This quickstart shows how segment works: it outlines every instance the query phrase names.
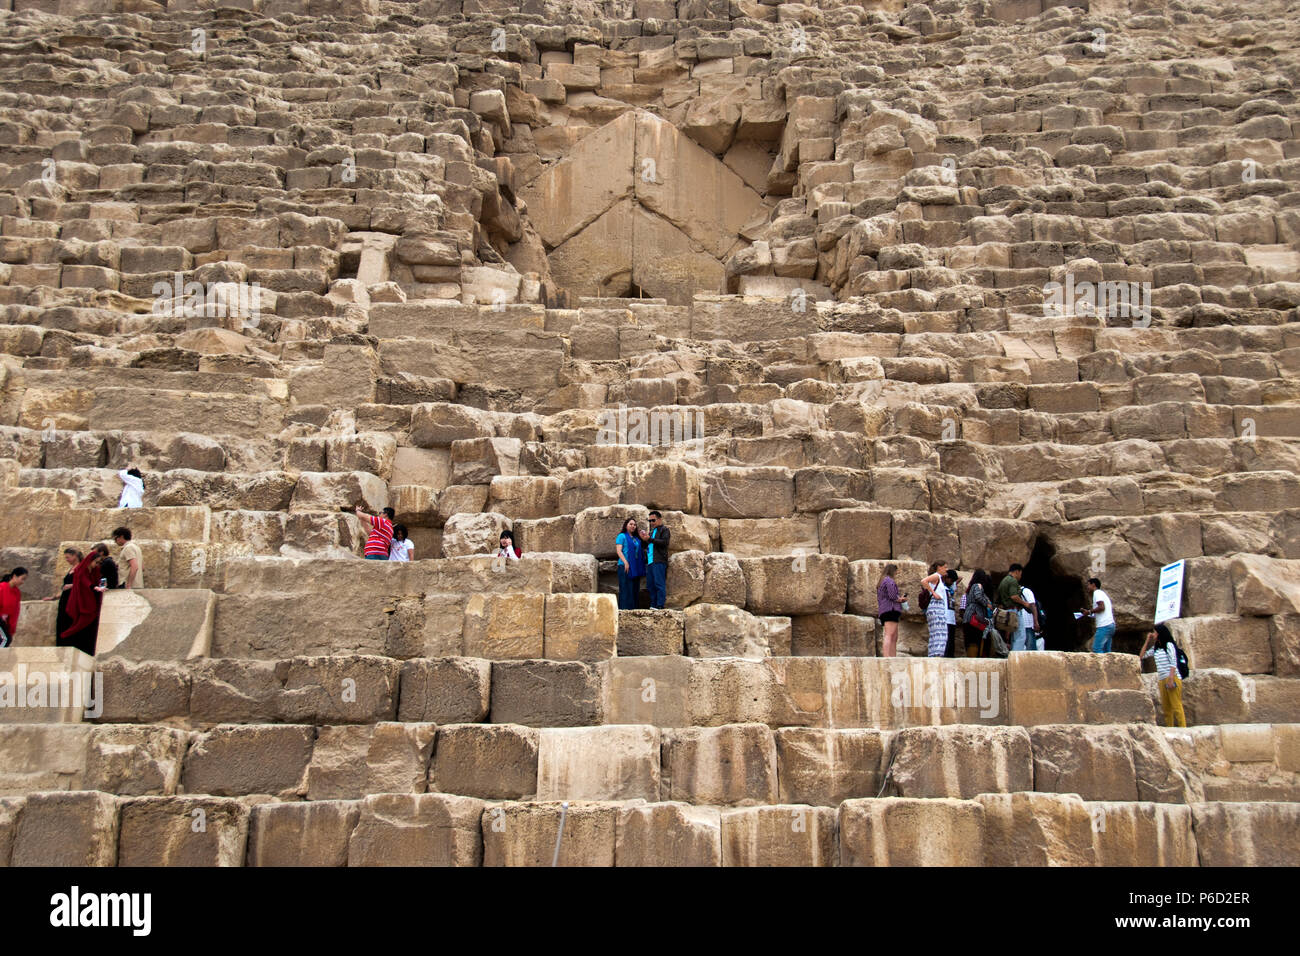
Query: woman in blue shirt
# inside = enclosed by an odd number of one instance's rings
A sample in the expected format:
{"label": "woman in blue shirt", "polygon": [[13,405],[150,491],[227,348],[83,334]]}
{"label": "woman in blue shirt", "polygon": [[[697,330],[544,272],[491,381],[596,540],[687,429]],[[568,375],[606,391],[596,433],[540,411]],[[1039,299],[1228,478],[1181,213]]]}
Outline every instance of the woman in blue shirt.
{"label": "woman in blue shirt", "polygon": [[637,524],[634,518],[628,518],[623,525],[621,533],[617,536],[615,549],[618,559],[617,569],[619,588],[618,606],[620,610],[636,609],[641,582],[646,573],[644,546],[639,537]]}

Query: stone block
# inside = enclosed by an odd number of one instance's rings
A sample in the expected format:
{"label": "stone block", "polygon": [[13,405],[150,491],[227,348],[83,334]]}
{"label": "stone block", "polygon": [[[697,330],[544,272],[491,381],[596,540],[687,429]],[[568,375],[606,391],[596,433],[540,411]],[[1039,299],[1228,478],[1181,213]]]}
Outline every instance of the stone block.
{"label": "stone block", "polygon": [[168,797],[143,797],[124,801],[121,806],[118,852],[118,865],[131,867],[160,866],[238,867],[244,865],[249,826],[250,807],[242,800],[209,797],[172,796]]}
{"label": "stone block", "polygon": [[[619,808],[615,805],[595,803],[569,802],[566,807],[556,803],[505,803],[488,808],[482,817],[483,865],[488,866],[614,866]],[[565,823],[562,834],[560,829],[562,816]],[[556,855],[557,837],[560,851]]]}
{"label": "stone block", "polygon": [[983,793],[1005,793],[1034,790],[1034,771],[1028,731],[1020,727],[989,727],[960,725],[948,727],[914,727],[897,731],[892,740],[890,773],[887,792],[891,796],[970,799]]}
{"label": "stone block", "polygon": [[473,798],[435,793],[419,794],[376,794],[367,796],[362,802],[359,819],[349,841],[348,866],[477,866],[483,863],[483,839],[479,831],[485,803]]}
{"label": "stone block", "polygon": [[660,732],[658,728],[644,725],[608,725],[599,727],[563,728],[544,728],[539,732],[537,795],[538,800],[628,800],[639,799],[655,802],[660,798]]}
{"label": "stone block", "polygon": [[499,724],[451,724],[439,728],[437,742],[429,767],[428,790],[491,799],[533,799],[537,792],[539,731],[529,727]]}
{"label": "stone block", "polygon": [[685,620],[683,612],[668,609],[658,610],[643,609],[639,610],[619,610],[617,652],[619,657],[638,656],[678,655],[684,653]]}
{"label": "stone block", "polygon": [[645,805],[626,806],[620,809],[616,827],[615,866],[720,866],[722,861],[720,810],[712,807],[697,807],[683,803],[662,802]]}
{"label": "stone block", "polygon": [[748,806],[775,803],[777,799],[777,766],[775,742],[771,730],[763,724],[737,724],[718,727],[685,727],[663,732],[662,792],[665,799],[700,804]]}
{"label": "stone block", "polygon": [[833,730],[817,728],[779,728],[775,733],[781,802],[836,807],[845,800],[880,796],[890,738],[889,732],[870,729]]}
{"label": "stone block", "polygon": [[195,739],[186,755],[182,773],[182,783],[186,792],[219,796],[239,796],[253,794],[268,794],[292,799],[306,794],[306,775],[315,736],[313,727],[296,725],[249,725],[217,728],[201,734]]}
{"label": "stone block", "polygon": [[249,839],[246,862],[251,866],[300,866],[339,867],[347,865],[350,838],[360,818],[361,801],[313,801],[302,802],[264,803],[252,808],[249,826]]}
{"label": "stone block", "polygon": [[401,721],[428,721],[436,724],[477,723],[486,720],[490,702],[491,662],[482,659],[454,657],[450,658],[408,660],[401,664],[401,680],[397,719]]}
{"label": "stone block", "polygon": [[949,799],[917,799],[886,797],[879,799],[848,800],[839,806],[839,834],[840,866],[983,866],[985,862],[985,809],[978,801]]}
{"label": "stone block", "polygon": [[491,680],[491,718],[494,723],[515,723],[537,727],[587,726],[602,723],[603,701],[600,672],[594,665],[585,662],[519,661],[493,662]]}
{"label": "stone block", "polygon": [[721,814],[723,866],[834,866],[838,864],[837,825],[836,812],[833,808],[796,805],[777,805],[724,810]]}
{"label": "stone block", "polygon": [[117,863],[120,798],[97,791],[80,792],[31,793],[26,798],[13,839],[11,865],[16,867],[35,866],[68,867],[113,866]]}
{"label": "stone block", "polygon": [[544,658],[544,615],[548,596],[540,593],[522,594],[470,594],[466,602],[463,635],[464,655],[492,660]]}
{"label": "stone block", "polygon": [[619,613],[615,596],[608,594],[593,594],[564,593],[547,595],[545,599],[544,649],[541,656],[553,660],[601,660],[614,656],[618,634]]}

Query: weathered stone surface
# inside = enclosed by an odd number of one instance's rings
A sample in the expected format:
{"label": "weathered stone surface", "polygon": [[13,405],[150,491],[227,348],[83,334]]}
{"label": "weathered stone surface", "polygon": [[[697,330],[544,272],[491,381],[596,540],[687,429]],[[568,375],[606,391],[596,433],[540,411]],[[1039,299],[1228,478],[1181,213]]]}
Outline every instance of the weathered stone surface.
{"label": "weathered stone surface", "polygon": [[200,735],[192,743],[186,755],[182,775],[182,784],[188,793],[234,796],[253,794],[267,794],[292,798],[306,793],[306,774],[314,742],[314,728],[295,725],[250,725],[217,728]]}
{"label": "weathered stone surface", "polygon": [[1035,789],[1029,735],[1023,727],[915,727],[898,731],[892,738],[891,767],[887,788],[890,795],[904,797],[951,797],[967,800],[984,793],[1007,793]]}
{"label": "weathered stone surface", "polygon": [[622,800],[639,799],[658,801],[660,793],[660,732],[658,728],[641,725],[571,728],[544,728],[539,733],[537,787],[537,800]]}
{"label": "weathered stone surface", "polygon": [[986,826],[984,806],[978,801],[947,799],[915,799],[888,797],[879,799],[849,800],[839,806],[839,832],[840,866],[983,866],[985,861]]}
{"label": "weathered stone surface", "polygon": [[982,793],[974,798],[984,809],[985,839],[985,866],[1092,866],[1096,861],[1093,842],[1094,820],[1088,805],[1075,794],[1017,793]]}
{"label": "weathered stone surface", "polygon": [[662,802],[645,805],[626,806],[619,811],[616,833],[615,866],[718,866],[722,865],[721,816],[718,808],[693,806],[685,803]]}
{"label": "weathered stone surface", "polygon": [[1196,845],[1201,866],[1296,866],[1298,855],[1294,836],[1300,812],[1300,804],[1292,803],[1196,803],[1191,808]]}
{"label": "weathered stone surface", "polygon": [[428,721],[436,724],[475,723],[484,721],[489,710],[491,665],[489,661],[473,658],[413,659],[402,663],[401,670],[400,700],[396,719],[403,721]]}
{"label": "weathered stone surface", "polygon": [[602,722],[602,697],[599,673],[592,665],[581,662],[520,661],[516,662],[497,662],[492,665],[490,713],[493,723],[516,723],[536,727],[588,726]]}
{"label": "weathered stone surface", "polygon": [[210,797],[187,797],[143,797],[125,801],[121,804],[118,852],[118,866],[243,866],[248,837],[250,808],[243,801]]}
{"label": "weathered stone surface", "polygon": [[428,790],[492,799],[533,799],[537,792],[539,732],[532,728],[509,724],[451,724],[439,728],[437,742],[429,769]]}
{"label": "weathered stone surface", "polygon": [[368,726],[335,726],[318,728],[307,776],[307,796],[309,800],[356,799],[374,792],[397,793],[424,792],[428,765],[436,730],[432,724],[412,723],[380,723]]}
{"label": "weathered stone surface", "polygon": [[1086,800],[1121,801],[1149,800],[1159,802],[1187,803],[1193,794],[1182,763],[1159,731],[1148,725],[1117,725],[1113,726],[1040,726],[1029,729],[1034,767],[1034,788],[1043,792],[1077,793]]}
{"label": "weathered stone surface", "polygon": [[617,651],[619,656],[648,656],[682,654],[684,650],[685,620],[682,612],[668,609],[660,610],[641,609],[637,610],[619,610],[618,615],[618,628]]}
{"label": "weathered stone surface", "polygon": [[772,615],[788,615],[822,613],[842,613],[846,606],[849,562],[839,555],[801,555],[793,558],[770,558],[746,559],[740,562],[747,584],[746,609],[755,614]]}
{"label": "weathered stone surface", "polygon": [[186,659],[207,656],[211,647],[215,597],[212,591],[203,589],[185,590],[136,589],[106,592],[101,610],[96,656],[115,656],[133,660]]}
{"label": "weathered stone surface", "polygon": [[484,814],[484,802],[467,797],[427,792],[423,794],[377,794],[368,796],[362,801],[359,819],[349,841],[348,866],[480,866],[484,858],[480,822]]}
{"label": "weathered stone surface", "polygon": [[879,796],[882,788],[890,738],[889,732],[873,730],[832,730],[809,728],[780,728],[775,733],[779,770],[780,800],[784,802],[836,807],[845,800]]}
{"label": "weathered stone surface", "polygon": [[775,646],[765,619],[728,605],[694,604],[684,611],[684,628],[686,651],[691,657],[731,657],[762,658],[781,652],[781,648]]}
{"label": "weathered stone surface", "polygon": [[832,866],[837,864],[837,829],[836,810],[826,807],[810,807],[799,805],[776,805],[724,810],[721,815],[723,858],[723,866]]}
{"label": "weathered stone surface", "polygon": [[1192,828],[1193,817],[1191,807],[1162,803],[1139,802],[1093,802],[1085,804],[1091,818],[1094,856],[1097,866],[1198,866],[1198,844]]}
{"label": "weathered stone surface", "polygon": [[607,594],[551,594],[545,600],[544,657],[554,660],[600,660],[614,656],[618,634],[619,613],[615,596]]}
{"label": "weathered stone surface", "polygon": [[662,791],[666,799],[701,804],[750,806],[777,802],[777,764],[775,744],[770,728],[762,725],[744,724],[719,727],[692,727],[664,731]]}
{"label": "weathered stone surface", "polygon": [[[609,804],[570,802],[566,809],[558,803],[504,803],[487,808],[482,816],[483,866],[614,866],[619,809]],[[561,838],[560,829],[562,815],[565,829]],[[557,838],[560,838],[558,859],[556,855]]]}
{"label": "weathered stone surface", "polygon": [[312,801],[303,802],[264,803],[252,808],[249,826],[249,838],[246,863],[251,866],[347,866],[349,842],[361,814],[361,803],[357,801]]}
{"label": "weathered stone surface", "polygon": [[25,800],[13,840],[11,866],[113,866],[117,862],[120,799],[95,790],[69,793],[31,793]]}

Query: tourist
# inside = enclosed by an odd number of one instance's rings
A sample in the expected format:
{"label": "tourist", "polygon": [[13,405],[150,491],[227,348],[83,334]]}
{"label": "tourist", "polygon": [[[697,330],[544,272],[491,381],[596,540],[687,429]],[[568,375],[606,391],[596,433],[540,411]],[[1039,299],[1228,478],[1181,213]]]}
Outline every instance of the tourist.
{"label": "tourist", "polygon": [[132,541],[132,531],[126,527],[119,527],[112,532],[113,541],[120,547],[119,556],[125,569],[125,579],[120,586],[126,589],[137,589],[144,588],[143,561],[140,546]]}
{"label": "tourist", "polygon": [[1011,651],[1024,650],[1028,649],[1025,645],[1025,629],[1019,609],[1029,607],[1022,596],[1022,587],[1020,583],[1023,571],[1022,565],[1014,563],[998,585],[996,600],[999,608],[1013,612],[1010,616],[1011,632]]}
{"label": "tourist", "polygon": [[138,469],[133,467],[129,469],[122,469],[117,473],[123,483],[123,487],[119,501],[118,508],[139,508],[143,506],[143,493],[144,489],[142,475]]}
{"label": "tourist", "polygon": [[994,608],[989,595],[993,590],[993,581],[984,569],[980,568],[973,572],[965,597],[967,602],[962,615],[962,625],[968,656],[988,656],[987,635],[997,634],[996,629],[992,628]]}
{"label": "tourist", "polygon": [[882,623],[883,634],[882,643],[882,654],[886,657],[896,657],[899,622],[907,594],[900,592],[895,579],[898,569],[896,563],[890,562],[885,565],[882,578],[877,587],[877,599],[879,619]]}
{"label": "tourist", "polygon": [[1030,588],[1022,586],[1021,595],[1027,606],[1020,610],[1021,624],[1025,631],[1025,650],[1038,650],[1037,642],[1039,633],[1041,633],[1040,622],[1035,595]]}
{"label": "tourist", "polygon": [[662,609],[666,606],[666,577],[668,564],[671,532],[663,523],[661,513],[656,510],[650,510],[648,517],[649,530],[640,532],[641,541],[647,545],[646,556],[646,578],[651,608]]}
{"label": "tourist", "polygon": [[390,543],[389,560],[396,561],[409,562],[413,560],[414,546],[408,537],[408,528],[402,524],[396,524],[393,528],[393,537]]}
{"label": "tourist", "polygon": [[1177,648],[1167,624],[1161,623],[1148,633],[1140,655],[1144,658],[1154,658],[1166,727],[1187,727],[1181,696],[1182,684],[1177,657]]}
{"label": "tourist", "polygon": [[69,626],[56,638],[56,645],[75,647],[87,654],[94,656],[97,639],[97,632],[104,591],[108,588],[99,573],[100,566],[109,553],[106,544],[95,545],[87,556],[75,568],[68,603]]}
{"label": "tourist", "polygon": [[948,604],[946,613],[949,637],[945,649],[944,657],[962,657],[966,656],[964,633],[957,625],[958,619],[957,596],[960,585],[959,576],[955,570],[950,569],[946,572],[944,583],[948,593]]}
{"label": "tourist", "polygon": [[943,582],[948,569],[946,561],[938,561],[930,565],[930,574],[922,580],[922,588],[929,596],[925,609],[928,633],[927,657],[944,657],[948,641],[948,611],[949,592]]}
{"label": "tourist", "polygon": [[[77,549],[69,547],[64,549],[63,556],[69,567],[68,571],[63,580],[61,590],[58,596],[59,602],[56,615],[56,626],[55,633],[56,637],[71,623],[67,613],[67,606],[69,594],[73,580],[75,567],[84,557],[83,553]],[[54,600],[54,596],[49,596],[41,600],[48,601]]]}
{"label": "tourist", "polygon": [[370,529],[364,548],[364,559],[369,560],[389,560],[391,542],[393,538],[395,511],[390,507],[382,508],[382,514],[370,515],[363,511],[360,506],[355,506],[355,514],[366,521]]}
{"label": "tourist", "polygon": [[619,591],[618,606],[620,610],[633,610],[637,608],[641,582],[646,573],[644,551],[636,520],[629,517],[624,523],[620,532],[616,538],[615,545]]}
{"label": "tourist", "polygon": [[1101,581],[1096,577],[1088,579],[1085,588],[1092,605],[1081,612],[1083,617],[1093,617],[1096,627],[1092,650],[1096,653],[1107,653],[1111,651],[1114,634],[1116,629],[1111,600],[1105,591],[1101,589]]}
{"label": "tourist", "polygon": [[494,557],[504,560],[519,560],[522,556],[522,552],[520,548],[515,545],[513,534],[511,530],[504,530],[500,533],[499,540],[499,548]]}
{"label": "tourist", "polygon": [[0,647],[11,646],[17,631],[22,599],[21,587],[29,574],[25,567],[16,567],[0,579]]}

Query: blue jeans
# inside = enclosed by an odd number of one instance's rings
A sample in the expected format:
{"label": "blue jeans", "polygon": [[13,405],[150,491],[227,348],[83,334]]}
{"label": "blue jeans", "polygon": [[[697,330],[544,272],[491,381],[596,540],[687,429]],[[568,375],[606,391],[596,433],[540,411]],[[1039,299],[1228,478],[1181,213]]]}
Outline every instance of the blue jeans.
{"label": "blue jeans", "polygon": [[365,560],[388,560],[388,556],[372,555],[365,555]]}
{"label": "blue jeans", "polygon": [[618,606],[620,610],[631,610],[637,608],[637,601],[640,589],[641,576],[633,576],[626,571],[620,561],[617,568],[619,596],[618,597]]}
{"label": "blue jeans", "polygon": [[1096,628],[1092,650],[1095,653],[1107,653],[1111,652],[1112,644],[1112,639],[1116,630],[1115,625],[1109,625]]}
{"label": "blue jeans", "polygon": [[1010,648],[1011,651],[1023,651],[1031,649],[1027,645],[1027,632],[1023,624],[1023,620],[1017,616],[1016,627],[1013,633]]}
{"label": "blue jeans", "polygon": [[646,578],[651,608],[664,609],[666,602],[666,580],[667,564],[655,562],[648,565]]}

